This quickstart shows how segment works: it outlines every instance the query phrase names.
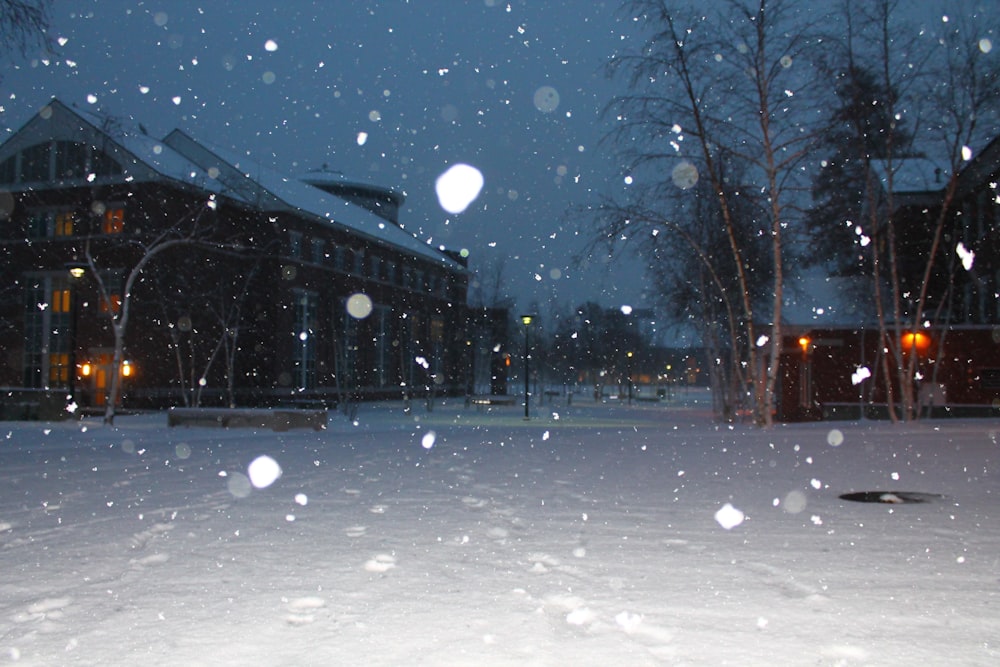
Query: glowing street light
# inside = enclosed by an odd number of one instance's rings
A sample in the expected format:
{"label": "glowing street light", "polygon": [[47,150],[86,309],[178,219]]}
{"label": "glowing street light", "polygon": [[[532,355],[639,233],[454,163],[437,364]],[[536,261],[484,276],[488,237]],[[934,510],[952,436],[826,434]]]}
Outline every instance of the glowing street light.
{"label": "glowing street light", "polygon": [[632,365],[633,357],[633,351],[628,351],[626,355],[627,357],[627,377],[628,401],[628,405],[632,405],[633,393]]}
{"label": "glowing street light", "polygon": [[525,330],[524,370],[524,420],[530,420],[529,407],[529,387],[530,365],[530,357],[529,328],[536,316],[532,314],[523,314],[520,318]]}
{"label": "glowing street light", "polygon": [[86,273],[86,264],[79,262],[69,262],[65,266],[70,276],[71,328],[68,362],[68,386],[69,402],[72,406],[76,401],[77,350],[77,334],[79,315],[79,300],[77,286],[78,282]]}

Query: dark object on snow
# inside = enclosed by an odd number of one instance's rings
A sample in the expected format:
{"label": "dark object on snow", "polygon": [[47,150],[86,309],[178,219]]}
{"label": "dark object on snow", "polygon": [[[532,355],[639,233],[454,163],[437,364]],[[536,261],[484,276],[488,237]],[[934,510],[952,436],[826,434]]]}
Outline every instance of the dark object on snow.
{"label": "dark object on snow", "polygon": [[905,504],[924,503],[942,498],[940,494],[935,494],[919,492],[897,491],[859,491],[840,495],[839,498],[850,501],[868,503],[897,504]]}
{"label": "dark object on snow", "polygon": [[244,408],[183,408],[175,407],[168,410],[168,427],[183,426],[192,426],[234,428],[269,428],[277,432],[287,431],[294,428],[311,428],[316,431],[326,429],[328,416],[327,410],[262,408],[258,409]]}

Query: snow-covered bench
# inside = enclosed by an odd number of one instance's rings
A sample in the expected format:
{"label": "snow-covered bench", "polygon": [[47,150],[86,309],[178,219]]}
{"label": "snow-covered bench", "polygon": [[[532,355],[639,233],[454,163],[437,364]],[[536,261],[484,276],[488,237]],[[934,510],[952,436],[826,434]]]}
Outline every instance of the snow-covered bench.
{"label": "snow-covered bench", "polygon": [[477,395],[468,397],[468,404],[477,406],[480,409],[485,406],[511,406],[515,404],[516,399],[514,396],[502,395]]}
{"label": "snow-covered bench", "polygon": [[175,408],[168,410],[168,426],[200,426],[230,428],[268,428],[274,431],[285,431],[295,428],[310,428],[317,431],[327,428],[327,410],[271,408]]}

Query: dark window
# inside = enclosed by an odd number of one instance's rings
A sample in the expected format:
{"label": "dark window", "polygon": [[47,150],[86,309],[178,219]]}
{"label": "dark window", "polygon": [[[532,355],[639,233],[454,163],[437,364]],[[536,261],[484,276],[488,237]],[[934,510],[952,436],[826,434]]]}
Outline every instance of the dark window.
{"label": "dark window", "polygon": [[60,141],[55,143],[55,177],[59,179],[80,178],[86,175],[89,149],[86,145],[67,141]]}
{"label": "dark window", "polygon": [[291,231],[288,232],[289,238],[289,256],[298,259],[302,257],[302,236],[301,232]]}
{"label": "dark window", "polygon": [[0,165],[0,183],[9,184],[15,183],[17,178],[17,156],[15,155],[3,161]]}
{"label": "dark window", "polygon": [[91,156],[91,171],[98,177],[103,177],[123,174],[123,170],[120,164],[113,158],[100,151],[94,150]]}
{"label": "dark window", "polygon": [[50,160],[51,148],[51,144],[45,143],[29,147],[23,151],[22,162],[22,182],[31,182],[46,181],[51,179]]}

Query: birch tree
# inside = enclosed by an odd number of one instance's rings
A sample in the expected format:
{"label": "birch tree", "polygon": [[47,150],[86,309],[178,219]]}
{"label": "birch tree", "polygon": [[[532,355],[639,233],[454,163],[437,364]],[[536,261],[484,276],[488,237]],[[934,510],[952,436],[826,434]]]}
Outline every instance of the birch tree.
{"label": "birch tree", "polygon": [[[729,259],[735,268],[741,326],[738,355],[747,375],[754,420],[763,426],[772,424],[782,339],[782,312],[787,263],[799,225],[800,199],[807,186],[801,166],[822,132],[822,122],[816,112],[827,97],[812,62],[824,49],[817,25],[823,17],[798,11],[799,5],[783,0],[729,0],[711,5],[711,10],[684,11],[668,0],[631,0],[623,4],[623,12],[645,35],[640,47],[613,57],[610,67],[613,75],[623,78],[629,91],[613,100],[610,107],[617,125],[609,138],[623,153],[631,181],[642,187],[643,179],[663,183],[668,173],[675,187],[697,193],[693,186],[700,178],[708,181],[728,244]],[[769,242],[768,266],[751,265],[741,229],[749,229]],[[752,220],[739,218],[732,197],[738,191],[761,202]],[[754,290],[751,273],[764,270],[770,278],[767,290]],[[738,164],[745,183],[730,183],[727,166]]]}
{"label": "birch tree", "polygon": [[[905,23],[899,0],[881,0],[863,3],[845,0],[840,5],[841,24],[845,27],[842,52],[831,73],[848,93],[833,119],[846,131],[840,142],[854,147],[854,185],[849,185],[850,178],[839,178],[826,189],[857,192],[860,202],[824,200],[815,210],[841,229],[852,231],[838,254],[856,257],[867,277],[880,336],[878,367],[885,382],[887,408],[892,421],[916,419],[919,415],[919,359],[913,334],[946,316],[955,267],[955,240],[949,243],[947,234],[960,172],[973,150],[995,135],[998,105],[997,66],[988,59],[995,30],[988,22],[949,19],[937,40]],[[939,203],[922,223],[910,217],[903,221],[896,179],[905,162],[926,156],[935,158],[943,172]],[[847,159],[840,148],[839,161]]]}
{"label": "birch tree", "polygon": [[[84,258],[88,266],[88,274],[96,283],[99,298],[105,307],[113,339],[113,348],[110,377],[105,403],[104,424],[113,425],[118,405],[121,399],[122,373],[125,341],[133,302],[133,292],[136,282],[151,263],[166,252],[207,239],[209,229],[205,222],[206,215],[214,201],[209,201],[201,205],[184,219],[147,239],[132,237],[123,242],[101,243],[97,248],[94,239],[88,238],[84,247]],[[122,257],[132,253],[138,259],[127,268],[119,290],[109,280],[107,270],[119,268]]]}

